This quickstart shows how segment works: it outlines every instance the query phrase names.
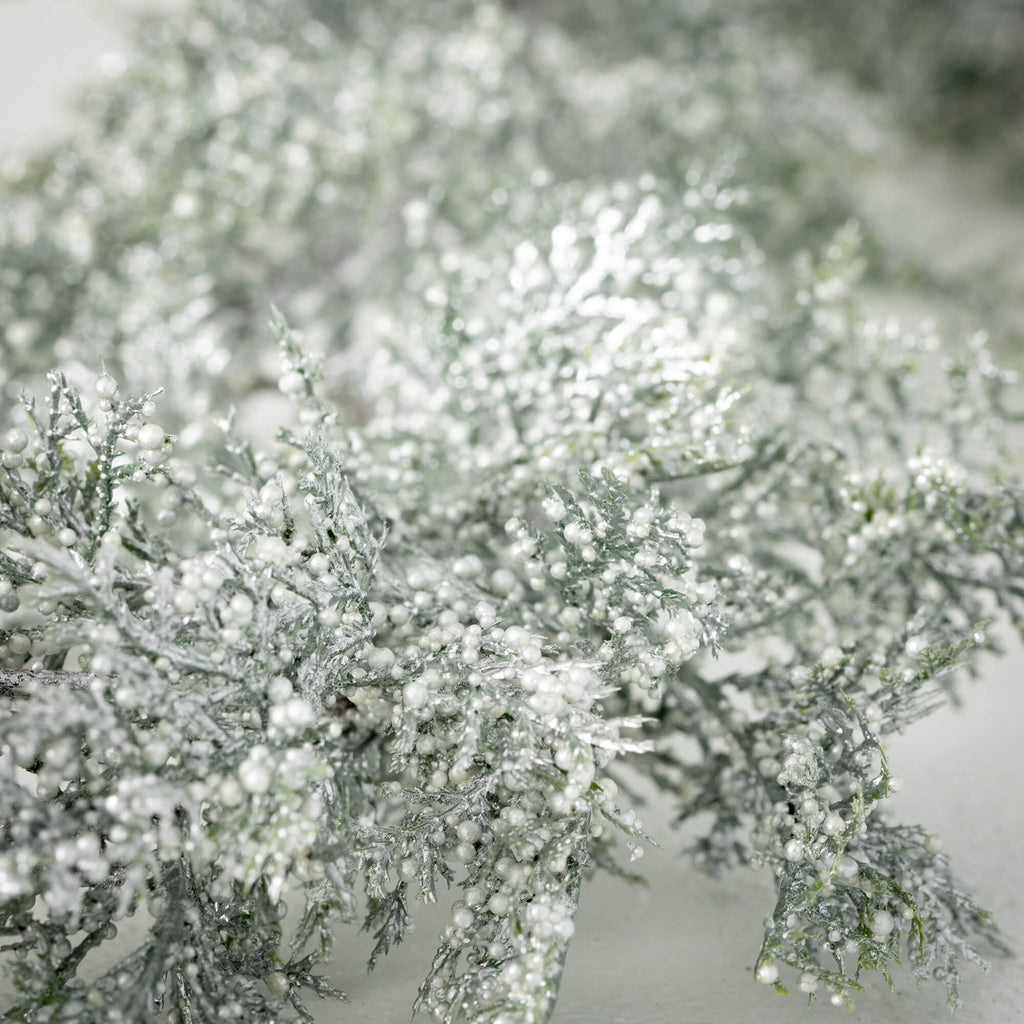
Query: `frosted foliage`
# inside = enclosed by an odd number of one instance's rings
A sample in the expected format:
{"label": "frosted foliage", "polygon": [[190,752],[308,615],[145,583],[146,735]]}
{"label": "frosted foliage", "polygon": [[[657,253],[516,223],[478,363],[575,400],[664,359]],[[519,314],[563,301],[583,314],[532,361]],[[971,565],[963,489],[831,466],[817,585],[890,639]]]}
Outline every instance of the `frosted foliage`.
{"label": "frosted foliage", "polygon": [[[778,890],[751,966],[755,981],[850,1003],[865,972],[905,963],[958,998],[959,965],[1000,942],[993,922],[956,881],[939,837],[894,820],[887,801],[901,787],[885,743],[950,696],[977,649],[995,649],[990,622],[1024,623],[1021,489],[1012,445],[1020,382],[993,359],[984,333],[952,346],[937,325],[913,330],[865,316],[860,299],[868,251],[854,223],[830,215],[843,161],[824,111],[849,102],[855,124],[877,123],[855,93],[810,89],[809,67],[746,22],[727,32],[702,5],[647,5],[615,35],[597,30],[623,8],[466,5],[217,3],[150,27],[141,58],[92,100],[84,136],[29,166],[11,188],[0,223],[3,385],[13,396],[0,433],[0,920],[18,1021],[82,1024],[309,1020],[308,997],[338,995],[323,974],[338,929],[363,925],[371,966],[409,933],[419,904],[445,900],[449,912],[415,1006],[440,1024],[541,1024],[550,1020],[583,886],[596,870],[631,874],[647,843],[635,791],[656,785],[689,827],[699,867],[766,869]],[[149,922],[137,947],[100,966],[124,920]]]}
{"label": "frosted foliage", "polygon": [[[541,168],[556,181],[600,174],[610,179],[652,172],[679,179],[694,162],[757,167],[756,187],[774,189],[770,222],[758,206],[749,210],[773,239],[792,241],[846,202],[830,171],[837,153],[868,147],[872,120],[837,87],[806,89],[806,70],[794,53],[783,59],[738,31],[725,33],[697,9],[674,38],[689,41],[687,53],[669,55],[673,74],[658,62],[583,44],[551,22],[526,22],[498,5],[389,3],[328,6],[218,0],[180,18],[151,23],[138,37],[139,55],[109,87],[92,96],[82,134],[53,157],[16,168],[0,218],[4,281],[1,380],[14,397],[26,370],[43,371],[59,358],[81,386],[88,380],[74,339],[89,336],[92,360],[102,358],[125,385],[146,389],[156,375],[172,397],[175,426],[211,412],[210,392],[239,394],[273,381],[275,360],[262,330],[268,298],[302,321],[311,345],[332,350],[346,342],[356,307],[400,290],[412,251],[472,238],[502,218],[508,189]],[[839,137],[834,128],[837,106],[859,131]],[[800,177],[799,202],[782,185]]]}

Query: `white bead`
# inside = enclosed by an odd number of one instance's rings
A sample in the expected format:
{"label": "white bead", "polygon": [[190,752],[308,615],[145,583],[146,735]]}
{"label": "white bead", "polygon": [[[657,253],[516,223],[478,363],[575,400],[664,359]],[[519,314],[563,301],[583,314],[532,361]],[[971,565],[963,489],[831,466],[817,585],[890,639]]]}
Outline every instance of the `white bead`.
{"label": "white bead", "polygon": [[545,513],[553,523],[560,522],[566,516],[566,507],[560,500],[552,498],[546,500],[542,503],[542,507]]}
{"label": "white bead", "polygon": [[915,656],[921,653],[927,645],[927,641],[923,637],[915,635],[908,638],[905,649],[910,656]]}
{"label": "white bead", "polygon": [[[490,580],[492,589],[498,594],[507,595],[515,588],[516,583],[516,579],[513,573],[506,569],[499,569],[492,574]],[[482,622],[478,616],[478,621]]]}
{"label": "white bead", "polygon": [[29,439],[25,431],[18,429],[12,429],[5,435],[3,447],[5,451],[17,454],[21,452],[27,447]]}
{"label": "white bead", "polygon": [[402,690],[402,700],[406,707],[413,709],[421,708],[426,705],[429,699],[429,692],[425,684],[417,680],[406,683]]}
{"label": "white bead", "polygon": [[844,656],[841,649],[834,646],[830,646],[823,651],[820,658],[820,663],[825,669],[837,668],[842,661]]}
{"label": "white bead", "polygon": [[244,792],[240,784],[234,778],[228,778],[223,781],[218,788],[218,802],[222,805],[229,808],[239,806],[242,802],[244,798]]}
{"label": "white bead", "polygon": [[496,916],[501,916],[507,913],[510,905],[508,897],[502,893],[495,893],[488,901],[487,906],[489,911]]}
{"label": "white bead", "polygon": [[7,645],[12,654],[22,656],[26,655],[32,648],[32,640],[25,634],[18,633],[10,636],[7,641]]}
{"label": "white bead", "polygon": [[757,966],[755,974],[756,981],[762,984],[773,984],[778,980],[779,974],[777,965],[770,961],[764,961]]}
{"label": "white bead", "polygon": [[301,373],[294,371],[290,371],[283,374],[279,381],[279,388],[282,393],[291,397],[297,397],[303,393],[305,389],[305,380]]}
{"label": "white bead", "polygon": [[394,653],[390,648],[384,647],[375,647],[371,651],[367,659],[369,667],[377,671],[385,671],[391,667],[395,662],[396,658]]}
{"label": "white bead", "polygon": [[294,728],[301,728],[309,725],[313,722],[315,715],[313,708],[307,701],[300,697],[292,697],[283,707],[287,723]]}
{"label": "white bead", "polygon": [[229,605],[229,610],[232,618],[237,622],[243,623],[251,619],[254,607],[251,598],[246,594],[239,592],[232,596]]}
{"label": "white bead", "polygon": [[563,608],[559,614],[559,621],[567,630],[572,630],[578,627],[582,619],[582,614],[579,608],[572,605]]}
{"label": "white bead", "polygon": [[798,861],[803,857],[804,851],[804,845],[794,838],[786,843],[783,852],[786,859],[790,861]]}
{"label": "white bead", "polygon": [[401,626],[408,622],[411,616],[411,613],[408,607],[404,605],[395,605],[388,610],[388,617],[393,624],[397,626]]}
{"label": "white bead", "polygon": [[456,929],[463,930],[468,928],[473,924],[474,918],[474,914],[469,908],[464,905],[456,905],[451,916],[451,923]]}
{"label": "white bead", "polygon": [[470,820],[460,822],[456,829],[456,833],[463,842],[471,843],[476,841],[479,837],[481,833],[481,827],[477,822]]}
{"label": "white bead", "polygon": [[930,834],[924,839],[924,847],[927,852],[933,854],[938,854],[943,850],[944,846],[943,840],[938,835]]}
{"label": "white bead", "polygon": [[183,589],[197,595],[203,588],[201,576],[197,573],[192,571],[187,571],[182,574],[181,581],[181,585]]}
{"label": "white bead", "polygon": [[848,856],[844,856],[840,858],[837,867],[837,871],[839,875],[848,880],[853,880],[859,875],[859,868],[857,862],[852,858]]}
{"label": "white bead", "polygon": [[166,741],[159,739],[151,739],[143,746],[143,758],[147,765],[154,768],[161,767],[167,760],[170,754],[170,746]]}
{"label": "white bead", "polygon": [[525,647],[530,643],[531,639],[530,635],[527,630],[517,626],[512,626],[505,630],[504,640],[507,645],[514,649],[521,649]]}
{"label": "white bead", "polygon": [[840,814],[836,812],[831,812],[826,816],[822,825],[822,830],[826,835],[833,836],[840,834],[845,828],[846,823]]}
{"label": "white bead", "polygon": [[[516,961],[507,961],[502,968],[502,977],[506,982],[511,983],[519,979],[523,972],[522,965]],[[504,949],[498,949],[498,955],[499,957]]]}
{"label": "white bead", "polygon": [[893,931],[894,925],[894,920],[892,915],[888,911],[880,910],[873,915],[871,922],[871,930],[875,938],[883,938],[889,935]]}
{"label": "white bead", "polygon": [[453,563],[452,570],[457,577],[468,578],[479,576],[485,568],[482,561],[478,556],[470,555],[458,559]]}
{"label": "white bead", "polygon": [[161,449],[165,445],[166,435],[164,430],[160,425],[153,423],[147,423],[139,428],[137,438],[138,443],[143,449],[155,451]]}
{"label": "white bead", "polygon": [[263,764],[245,759],[239,767],[239,782],[246,791],[253,794],[262,794],[268,792],[271,782],[271,776],[269,770]]}
{"label": "white bead", "polygon": [[116,380],[108,374],[104,373],[97,377],[94,385],[96,393],[100,398],[107,399],[111,399],[116,395],[118,388]]}
{"label": "white bead", "polygon": [[320,610],[318,614],[318,621],[327,628],[332,628],[339,625],[341,621],[341,616],[338,610],[331,605]]}
{"label": "white bead", "polygon": [[291,986],[287,977],[283,972],[275,971],[267,975],[266,980],[267,987],[274,995],[283,996],[289,992]]}
{"label": "white bead", "polygon": [[291,681],[285,677],[279,675],[272,678],[269,683],[267,689],[267,696],[274,703],[282,703],[288,700],[292,696],[293,688]]}
{"label": "white bead", "polygon": [[310,556],[307,563],[308,571],[315,576],[321,576],[329,571],[330,563],[328,559],[324,554],[317,552]]}

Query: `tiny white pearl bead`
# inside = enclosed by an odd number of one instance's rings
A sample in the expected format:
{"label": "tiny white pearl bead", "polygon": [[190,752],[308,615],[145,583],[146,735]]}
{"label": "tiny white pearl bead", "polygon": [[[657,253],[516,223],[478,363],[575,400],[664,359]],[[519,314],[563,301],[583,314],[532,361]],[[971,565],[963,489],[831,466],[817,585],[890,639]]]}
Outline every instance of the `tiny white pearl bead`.
{"label": "tiny white pearl bead", "polygon": [[[508,595],[515,587],[516,583],[516,579],[514,575],[510,570],[500,569],[493,573],[490,580],[492,589],[499,594]],[[483,621],[478,618],[478,621]]]}
{"label": "tiny white pearl bead", "polygon": [[262,764],[246,760],[239,767],[239,782],[246,791],[255,794],[265,793],[269,790],[271,782],[270,771]]}
{"label": "tiny white pearl bead", "polygon": [[826,816],[822,825],[822,830],[826,835],[833,836],[837,835],[843,831],[845,827],[845,822],[841,815],[836,812],[831,812]]}
{"label": "tiny white pearl bead", "polygon": [[474,843],[481,833],[481,828],[477,822],[468,820],[459,823],[456,829],[456,833],[463,842]]}
{"label": "tiny white pearl bead", "polygon": [[487,906],[489,911],[496,916],[501,916],[507,913],[510,905],[510,902],[507,896],[501,893],[495,893],[488,901]]}
{"label": "tiny white pearl bead", "polygon": [[786,842],[783,852],[785,858],[790,861],[796,861],[801,859],[804,853],[804,848],[802,843],[795,839]]}
{"label": "tiny white pearl bead", "polygon": [[229,778],[224,780],[220,785],[218,789],[218,793],[219,803],[227,807],[235,807],[241,804],[244,798],[244,792],[241,785],[234,779]]}
{"label": "tiny white pearl bead", "polygon": [[302,394],[305,388],[305,384],[303,376],[298,371],[290,371],[282,375],[279,381],[279,388],[282,393],[291,397],[296,397]]}
{"label": "tiny white pearl bead", "polygon": [[17,454],[21,452],[27,447],[29,439],[25,431],[18,429],[12,429],[5,435],[3,447],[5,451]]}
{"label": "tiny white pearl bead", "polygon": [[429,698],[429,692],[426,686],[422,682],[416,681],[411,681],[405,685],[402,691],[402,699],[405,706],[413,709],[417,709],[425,706]]}
{"label": "tiny white pearl bead", "polygon": [[269,699],[274,703],[282,703],[290,698],[293,692],[293,687],[291,681],[283,676],[275,676],[270,681],[267,688],[267,694]]}
{"label": "tiny white pearl bead", "polygon": [[856,861],[847,855],[840,858],[837,867],[837,871],[839,875],[848,880],[856,878],[859,873],[859,868]]}
{"label": "tiny white pearl bead", "polygon": [[384,671],[391,667],[395,662],[396,658],[394,653],[390,648],[384,647],[375,647],[370,653],[367,659],[368,666],[377,671]]}
{"label": "tiny white pearl bead", "polygon": [[162,766],[167,760],[170,754],[170,747],[167,742],[159,739],[153,739],[146,743],[143,749],[143,758],[148,765],[155,768]]}
{"label": "tiny white pearl bead", "polygon": [[243,593],[237,593],[230,599],[229,608],[232,618],[237,622],[245,622],[252,618],[254,604],[249,596]]}
{"label": "tiny white pearl bead", "polygon": [[473,924],[474,918],[474,914],[467,906],[456,906],[453,910],[451,917],[451,922],[454,927],[461,930],[468,928]]}
{"label": "tiny white pearl bead", "polygon": [[137,439],[139,446],[147,450],[158,450],[163,447],[166,439],[166,435],[164,430],[160,425],[153,423],[147,423],[138,429]]}
{"label": "tiny white pearl bead", "polygon": [[267,987],[274,995],[283,996],[287,994],[290,989],[290,984],[287,977],[283,972],[275,971],[267,975],[266,980]]}
{"label": "tiny white pearl bead", "polygon": [[873,934],[876,938],[883,938],[889,935],[892,931],[894,927],[894,920],[892,915],[888,911],[880,910],[873,915],[870,928]]}
{"label": "tiny white pearl bead", "polygon": [[841,649],[833,646],[825,649],[822,653],[820,660],[821,665],[827,669],[838,667],[843,658],[843,653]]}

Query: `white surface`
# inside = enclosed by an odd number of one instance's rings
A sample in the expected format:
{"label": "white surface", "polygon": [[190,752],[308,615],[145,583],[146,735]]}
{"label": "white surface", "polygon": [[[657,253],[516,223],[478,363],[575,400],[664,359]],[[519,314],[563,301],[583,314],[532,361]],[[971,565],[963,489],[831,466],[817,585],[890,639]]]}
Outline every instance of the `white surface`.
{"label": "white surface", "polygon": [[[896,996],[875,983],[850,1015],[821,1000],[806,1014],[802,995],[783,998],[751,981],[751,966],[758,949],[761,920],[772,904],[770,879],[746,872],[711,882],[673,855],[680,841],[649,813],[644,820],[665,848],[649,852],[641,864],[652,883],[649,889],[631,889],[613,879],[601,878],[585,890],[577,933],[569,959],[555,1024],[781,1024],[835,1020],[897,1024],[932,1024],[947,1018],[942,991],[936,983],[918,991],[910,975],[898,976]],[[1024,818],[1020,668],[1024,653],[1016,646],[1004,661],[990,664],[986,682],[970,688],[963,711],[943,710],[893,744],[893,766],[907,784],[893,804],[900,820],[921,822],[942,835],[962,878],[982,904],[995,911],[1011,945],[1024,953]],[[74,119],[61,104],[73,98],[76,85],[93,72],[98,57],[119,46],[117,9],[130,5],[104,0],[8,0],[0,3],[0,153],[22,150],[57,137]],[[1021,211],[986,201],[964,211],[954,167],[930,176],[924,194],[915,185],[920,176],[908,172],[894,190],[883,183],[875,190],[886,215],[911,226],[923,247],[955,245],[960,253],[992,253],[993,238],[1001,255],[1024,243]],[[326,1003],[314,1008],[321,1023],[405,1024],[445,912],[420,913],[418,933],[367,978],[363,966],[368,946],[365,936],[343,936],[330,975],[351,997],[346,1008]],[[966,966],[961,1024],[1003,1024],[1024,1019],[1024,967],[1021,960],[995,956],[989,977]]]}
{"label": "white surface", "polygon": [[0,3],[0,153],[25,152],[34,146],[59,138],[61,132],[73,124],[74,116],[70,109],[80,84],[96,74],[96,62],[104,54],[117,49],[122,43],[115,3],[108,3],[106,13],[101,13],[99,4],[67,0],[7,0]]}

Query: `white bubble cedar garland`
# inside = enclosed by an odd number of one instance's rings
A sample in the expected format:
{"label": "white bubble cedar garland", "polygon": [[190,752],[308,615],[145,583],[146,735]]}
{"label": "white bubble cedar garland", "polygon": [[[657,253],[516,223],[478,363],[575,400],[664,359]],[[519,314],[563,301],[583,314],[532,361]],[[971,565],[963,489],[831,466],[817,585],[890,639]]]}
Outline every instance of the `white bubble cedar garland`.
{"label": "white bubble cedar garland", "polygon": [[[884,333],[870,362],[823,349],[821,386],[856,387],[880,412],[864,417],[855,402],[823,432],[810,394],[792,404],[793,378],[766,359],[757,384],[745,378],[753,346],[783,346],[782,316],[742,318],[749,292],[768,300],[749,242],[735,259],[688,261],[687,251],[733,235],[680,216],[649,179],[635,187],[553,195],[563,212],[539,243],[490,268],[512,288],[491,299],[492,282],[451,253],[446,301],[429,300],[418,322],[437,326],[408,351],[367,366],[367,424],[344,427],[317,391],[316,370],[282,322],[282,389],[299,401],[298,422],[264,453],[225,433],[218,480],[179,460],[152,398],[125,399],[107,373],[84,399],[55,373],[46,399],[5,435],[0,469],[5,729],[3,913],[25,1020],[142,1020],[161,1008],[184,1019],[266,1020],[330,987],[314,972],[340,922],[359,919],[375,936],[371,962],[404,936],[415,900],[436,900],[439,881],[460,889],[418,1004],[440,1021],[541,1021],[549,1018],[585,873],[617,865],[614,832],[624,832],[635,857],[645,837],[617,782],[625,760],[677,796],[683,817],[710,810],[713,822],[695,850],[704,867],[770,865],[780,890],[754,970],[757,981],[782,985],[782,968],[797,968],[801,990],[847,1002],[863,969],[888,971],[902,948],[921,975],[941,975],[955,1000],[958,956],[976,959],[971,932],[996,939],[987,917],[953,881],[938,838],[890,822],[879,807],[898,787],[881,740],[933,706],[945,676],[986,635],[977,624],[992,597],[1020,621],[1020,496],[955,459],[973,420],[963,415],[945,454],[904,455],[885,406],[888,373],[917,342]],[[77,982],[77,965],[144,905],[156,921],[146,943],[96,981]],[[950,367],[954,388],[1008,386],[977,345],[975,368]],[[798,323],[807,314],[869,333],[849,306],[796,298]],[[286,894],[301,893],[300,927],[289,947],[280,944]],[[934,392],[902,429],[937,431]],[[840,253],[817,274],[825,285],[846,274]],[[431,366],[447,390],[411,386]],[[528,191],[521,198],[541,224],[544,204]],[[444,483],[445,502],[433,505],[431,481]],[[485,474],[471,472],[486,452],[496,453]],[[745,662],[707,658],[722,646]],[[979,424],[999,405],[976,403]],[[393,411],[405,403],[414,432]]]}
{"label": "white bubble cedar garland", "polygon": [[[175,59],[137,68],[106,105],[95,160],[73,150],[34,170],[5,228],[8,381],[30,381],[41,357],[68,364],[4,426],[0,456],[0,927],[26,1022],[240,1021],[248,1024],[305,1015],[310,993],[332,995],[321,969],[338,927],[360,921],[373,963],[407,933],[417,903],[448,899],[450,914],[416,1005],[440,1022],[540,1022],[550,1018],[584,880],[594,868],[626,872],[646,839],[630,800],[637,771],[675,800],[680,818],[704,820],[695,860],[709,871],[740,865],[770,870],[778,883],[752,974],[758,982],[850,1002],[863,972],[905,961],[957,997],[958,964],[995,930],[953,877],[940,839],[887,813],[900,784],[887,762],[885,738],[936,706],[975,646],[990,646],[985,620],[1022,621],[1020,474],[994,441],[1012,419],[1013,378],[990,355],[982,335],[952,359],[934,335],[865,320],[857,308],[857,232],[849,226],[793,266],[771,261],[755,227],[766,222],[765,195],[740,182],[728,117],[686,122],[696,107],[666,102],[664,131],[600,120],[608,89],[656,84],[736,108],[727,62],[708,80],[665,79],[659,63],[577,48],[570,37],[482,4],[471,19],[437,24],[404,4],[322,10],[325,22],[300,5],[208,4],[209,15],[163,31]],[[227,340],[256,353],[271,335],[255,324],[271,280],[308,287],[296,318],[327,351],[322,373],[279,315],[283,365],[228,384]],[[235,391],[245,413],[268,419],[264,375],[288,400],[272,407],[278,439],[255,446],[219,421],[221,393]],[[97,977],[83,969],[124,920],[145,910],[154,922],[140,946]],[[757,118],[738,121],[757,156],[752,168],[789,167],[784,131],[757,144]],[[576,132],[579,162],[553,163],[538,129]],[[612,157],[647,139],[629,181]],[[705,168],[668,154],[683,142],[712,157]],[[352,318],[343,347],[331,324]]]}
{"label": "white bubble cedar garland", "polygon": [[0,319],[0,384],[13,401],[24,384],[59,361],[79,386],[88,386],[76,339],[89,335],[91,359],[102,359],[124,386],[144,391],[155,372],[172,401],[165,414],[187,448],[202,443],[198,424],[231,398],[274,382],[274,358],[262,331],[269,297],[302,323],[312,347],[335,352],[348,342],[359,304],[401,293],[411,253],[477,235],[504,217],[505,197],[534,172],[555,180],[635,178],[648,171],[679,180],[693,164],[721,166],[773,198],[746,211],[787,250],[851,208],[836,172],[869,146],[874,118],[857,99],[813,76],[783,39],[772,45],[757,29],[738,24],[727,32],[704,5],[658,4],[641,21],[665,25],[673,47],[659,59],[640,60],[633,47],[578,40],[552,20],[521,16],[501,3],[339,3],[214,0],[144,24],[135,42],[138,53],[91,97],[80,135],[49,157],[7,162],[0,215]]}

